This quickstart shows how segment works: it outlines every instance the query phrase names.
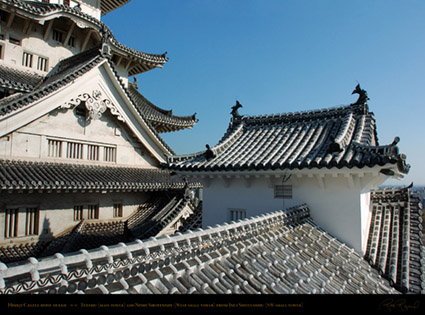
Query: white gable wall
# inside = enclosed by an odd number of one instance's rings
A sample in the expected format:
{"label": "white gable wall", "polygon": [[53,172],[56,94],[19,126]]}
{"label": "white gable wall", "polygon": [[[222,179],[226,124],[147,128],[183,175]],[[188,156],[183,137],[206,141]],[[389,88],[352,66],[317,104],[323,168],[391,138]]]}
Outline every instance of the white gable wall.
{"label": "white gable wall", "polygon": [[[99,120],[85,120],[80,116],[76,115],[75,110],[69,109],[58,110],[58,109],[36,120],[3,138],[0,142],[0,156],[8,157],[42,159],[51,161],[70,162],[90,162],[87,158],[87,152],[84,152],[83,160],[70,159],[66,159],[65,154],[67,142],[75,142],[85,144],[100,146],[100,159],[92,162],[98,164],[103,162],[103,147],[109,147],[116,148],[116,162],[108,162],[105,164],[121,164],[147,168],[157,164],[155,160],[151,158],[147,150],[142,144],[135,140],[124,124],[120,123],[114,116],[105,112]],[[48,141],[52,139],[62,141],[62,158],[49,157]]]}
{"label": "white gable wall", "polygon": [[[76,80],[72,84],[52,93],[47,97],[16,111],[0,119],[0,156],[10,155],[16,157],[23,157],[38,158],[47,156],[43,152],[43,145],[47,140],[40,137],[55,136],[105,143],[121,141],[121,150],[117,154],[122,157],[118,164],[136,164],[140,166],[157,166],[159,162],[164,162],[164,154],[169,152],[151,130],[143,119],[130,102],[106,61]],[[101,93],[99,100],[107,100],[112,108],[106,108],[99,120],[91,119],[87,126],[78,121],[73,113],[72,109],[84,99],[84,95],[89,95],[89,102],[95,102],[95,92]],[[21,129],[28,125],[23,134]],[[40,129],[38,131],[34,130],[34,126]],[[65,111],[67,116],[61,115]],[[55,129],[51,124],[57,126]],[[125,124],[126,128],[122,128]]]}

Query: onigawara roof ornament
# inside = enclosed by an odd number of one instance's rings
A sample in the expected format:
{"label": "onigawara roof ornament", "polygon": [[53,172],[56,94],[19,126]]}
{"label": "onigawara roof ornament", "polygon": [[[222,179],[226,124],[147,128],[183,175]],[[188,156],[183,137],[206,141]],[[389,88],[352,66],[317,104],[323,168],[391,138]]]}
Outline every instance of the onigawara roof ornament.
{"label": "onigawara roof ornament", "polygon": [[205,158],[208,160],[212,158],[215,158],[216,154],[214,152],[208,144],[206,144],[206,148],[207,150],[205,152]]}
{"label": "onigawara roof ornament", "polygon": [[356,102],[351,105],[363,105],[367,104],[367,101],[370,100],[366,91],[362,89],[361,90],[360,84],[357,84],[356,88],[353,90],[352,94],[359,94],[359,96]]}
{"label": "onigawara roof ornament", "polygon": [[238,109],[243,107],[237,99],[236,101],[236,103],[233,107],[232,105],[232,109],[231,113],[233,117],[233,118],[237,119],[235,118],[240,118],[241,116],[238,111]]}

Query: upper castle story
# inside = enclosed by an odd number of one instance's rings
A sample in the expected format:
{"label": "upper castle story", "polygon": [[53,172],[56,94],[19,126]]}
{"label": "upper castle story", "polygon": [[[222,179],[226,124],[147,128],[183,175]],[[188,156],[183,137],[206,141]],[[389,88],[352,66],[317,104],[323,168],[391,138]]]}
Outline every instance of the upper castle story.
{"label": "upper castle story", "polygon": [[[67,0],[34,1],[12,0],[0,0],[0,70],[6,73],[2,77],[21,76],[43,77],[50,71],[62,60],[99,45],[105,43],[109,46],[111,59],[122,81],[127,85],[129,76],[133,76],[155,68],[161,68],[168,60],[165,54],[149,54],[128,47],[118,42],[109,29],[99,18],[104,15],[116,9],[129,2],[129,0]],[[12,87],[2,86],[0,90],[0,97],[5,97],[18,91]]]}

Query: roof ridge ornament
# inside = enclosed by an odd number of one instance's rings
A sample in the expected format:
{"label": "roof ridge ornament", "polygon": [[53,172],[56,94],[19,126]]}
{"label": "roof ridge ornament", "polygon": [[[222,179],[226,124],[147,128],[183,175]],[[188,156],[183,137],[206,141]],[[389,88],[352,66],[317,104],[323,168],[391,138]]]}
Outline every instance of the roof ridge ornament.
{"label": "roof ridge ornament", "polygon": [[359,94],[359,96],[356,102],[350,105],[366,105],[368,100],[370,100],[368,96],[367,91],[363,89],[361,89],[359,82],[353,91],[352,94]]}
{"label": "roof ridge ornament", "polygon": [[207,150],[205,152],[205,158],[208,160],[212,158],[215,158],[216,154],[214,152],[208,144],[206,144],[206,148]]}
{"label": "roof ridge ornament", "polygon": [[110,45],[108,43],[113,36],[112,33],[105,24],[103,24],[100,30],[101,40],[101,48],[100,50],[101,56],[108,58],[112,58],[111,49]]}
{"label": "roof ridge ornament", "polygon": [[238,110],[238,109],[243,107],[238,100],[236,100],[236,104],[233,106],[232,107],[231,116],[232,114],[233,119],[238,119],[242,117],[239,113]]}

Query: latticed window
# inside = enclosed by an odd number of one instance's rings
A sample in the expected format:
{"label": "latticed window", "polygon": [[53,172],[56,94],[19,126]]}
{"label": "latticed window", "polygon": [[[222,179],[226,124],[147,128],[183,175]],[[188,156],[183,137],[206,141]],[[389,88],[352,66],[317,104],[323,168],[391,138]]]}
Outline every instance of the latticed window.
{"label": "latticed window", "polygon": [[122,207],[122,203],[118,202],[113,204],[113,216],[116,217],[121,217],[123,216]]}
{"label": "latticed window", "polygon": [[230,209],[230,221],[235,221],[243,219],[247,218],[246,217],[246,210],[244,209]]}
{"label": "latticed window", "polygon": [[19,212],[19,208],[15,208],[13,209],[6,209],[5,214],[5,237],[8,238],[17,237],[18,235]]}
{"label": "latticed window", "polygon": [[75,38],[74,36],[70,36],[70,37],[67,44],[72,47],[75,47]]}
{"label": "latticed window", "polygon": [[26,52],[24,52],[23,55],[22,64],[23,66],[31,68],[32,67],[33,55],[33,54]]}
{"label": "latticed window", "polygon": [[52,37],[53,35],[53,40],[60,42],[64,41],[63,40],[63,32],[62,32],[58,30],[53,30]]}
{"label": "latticed window", "polygon": [[66,158],[75,159],[83,159],[83,144],[79,143],[72,142],[68,142],[67,145],[67,147]]}
{"label": "latticed window", "polygon": [[37,208],[27,208],[26,211],[26,223],[25,234],[26,236],[33,235],[38,235],[39,231],[39,209]]}
{"label": "latticed window", "polygon": [[115,162],[116,160],[116,148],[114,147],[104,147],[104,161],[109,162]]}
{"label": "latticed window", "polygon": [[95,219],[99,219],[99,207],[96,203],[96,205],[88,205],[88,219],[91,220]]}
{"label": "latticed window", "polygon": [[87,160],[95,160],[95,161],[99,160],[99,146],[97,145],[87,145]]}
{"label": "latticed window", "polygon": [[61,140],[57,140],[49,139],[48,142],[48,156],[51,157],[61,157],[62,153],[62,142]]}
{"label": "latticed window", "polygon": [[274,190],[274,197],[277,198],[288,199],[292,199],[292,185],[275,185]]}
{"label": "latticed window", "polygon": [[83,211],[84,207],[81,205],[78,205],[74,206],[74,221],[81,221],[83,218]]}
{"label": "latticed window", "polygon": [[37,68],[37,70],[43,71],[47,71],[47,59],[42,57],[38,57]]}

